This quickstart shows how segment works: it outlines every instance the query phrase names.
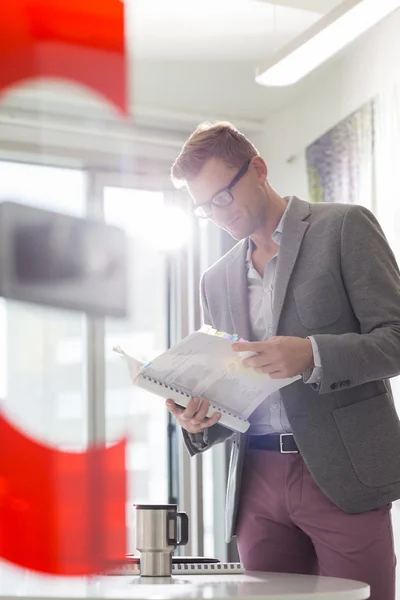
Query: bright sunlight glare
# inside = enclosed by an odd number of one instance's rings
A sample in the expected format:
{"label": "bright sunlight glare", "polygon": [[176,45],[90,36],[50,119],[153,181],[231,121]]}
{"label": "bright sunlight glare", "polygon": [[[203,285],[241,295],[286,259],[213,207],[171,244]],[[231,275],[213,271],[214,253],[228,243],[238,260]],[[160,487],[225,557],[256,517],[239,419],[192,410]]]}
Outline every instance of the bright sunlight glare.
{"label": "bright sunlight glare", "polygon": [[165,207],[161,212],[155,224],[156,233],[155,234],[155,239],[157,242],[157,247],[161,250],[175,250],[187,243],[191,236],[191,221],[187,214],[177,207]]}
{"label": "bright sunlight glare", "polygon": [[143,239],[157,250],[167,251],[177,250],[189,240],[191,235],[191,219],[184,211],[177,207],[166,207],[163,193],[150,191],[115,187],[105,187],[104,199],[105,218],[108,223],[121,227],[130,236]]}

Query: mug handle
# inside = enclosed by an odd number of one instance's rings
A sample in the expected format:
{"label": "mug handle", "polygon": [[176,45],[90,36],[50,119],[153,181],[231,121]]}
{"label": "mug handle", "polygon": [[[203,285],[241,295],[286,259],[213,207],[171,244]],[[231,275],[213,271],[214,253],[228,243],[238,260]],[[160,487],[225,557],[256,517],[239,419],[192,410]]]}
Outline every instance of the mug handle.
{"label": "mug handle", "polygon": [[189,526],[188,515],[184,512],[178,512],[177,515],[177,519],[179,519],[180,523],[180,537],[178,541],[176,542],[178,546],[181,545],[185,545],[188,543],[189,537]]}
{"label": "mug handle", "polygon": [[[174,512],[176,513],[169,512],[168,514],[167,512],[167,544],[171,546],[176,546],[178,545],[177,534],[177,517],[178,513]],[[172,520],[174,522],[174,526],[175,536],[171,538],[172,537],[169,537],[170,528],[170,524]]]}

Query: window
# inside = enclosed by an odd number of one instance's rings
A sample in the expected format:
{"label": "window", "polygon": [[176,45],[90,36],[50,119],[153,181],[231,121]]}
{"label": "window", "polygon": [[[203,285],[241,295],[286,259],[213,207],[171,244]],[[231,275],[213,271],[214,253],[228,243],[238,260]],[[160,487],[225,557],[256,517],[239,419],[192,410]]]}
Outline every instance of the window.
{"label": "window", "polygon": [[[0,299],[0,391],[5,411],[13,422],[37,439],[51,443],[61,448],[77,450],[84,448],[87,440],[86,425],[85,362],[85,324],[83,314]],[[84,216],[86,203],[86,175],[78,170],[63,169],[15,163],[0,162],[0,201],[10,200],[76,216]]]}
{"label": "window", "polygon": [[[177,483],[177,461],[169,453],[168,434],[168,414],[162,399],[133,387],[125,362],[111,349],[118,344],[145,362],[166,350],[168,331],[174,324],[168,326],[169,302],[179,301],[181,290],[176,285],[176,298],[172,299],[168,278],[173,260],[168,252],[174,251],[190,233],[190,224],[174,206],[166,212],[164,193],[127,187],[105,186],[95,179],[102,192],[89,197],[92,214],[104,212],[104,221],[123,228],[128,234],[130,313],[127,319],[105,319],[104,358],[96,361],[97,374],[105,376],[105,413],[101,407],[97,419],[105,424],[107,444],[128,436],[127,458],[128,484],[127,521],[129,529],[128,551],[135,551],[132,503],[164,503],[168,501],[168,460],[175,471],[171,479]],[[82,451],[88,444],[88,375],[86,338],[93,345],[91,321],[87,330],[86,315],[0,299],[0,400],[4,397],[4,407],[11,420],[33,437],[66,450]],[[76,170],[0,162],[0,201],[13,200],[34,206],[78,216],[86,216],[88,188],[86,174]],[[12,567],[10,571],[18,578],[21,570]],[[98,323],[101,334],[99,344],[103,342],[102,324]]]}
{"label": "window", "polygon": [[132,385],[126,366],[118,355],[112,352],[112,347],[117,344],[141,360],[148,361],[164,351],[167,343],[166,270],[166,258],[159,246],[161,228],[157,216],[162,214],[164,207],[164,197],[162,193],[125,188],[104,187],[104,212],[106,222],[122,227],[129,236],[129,276],[130,310],[129,318],[123,320],[107,319],[105,341],[106,373],[106,436],[109,443],[125,435],[129,437],[127,457],[128,481],[128,501],[129,551],[135,551],[132,512],[132,503],[166,503],[168,494],[167,443],[167,412],[161,399]]}

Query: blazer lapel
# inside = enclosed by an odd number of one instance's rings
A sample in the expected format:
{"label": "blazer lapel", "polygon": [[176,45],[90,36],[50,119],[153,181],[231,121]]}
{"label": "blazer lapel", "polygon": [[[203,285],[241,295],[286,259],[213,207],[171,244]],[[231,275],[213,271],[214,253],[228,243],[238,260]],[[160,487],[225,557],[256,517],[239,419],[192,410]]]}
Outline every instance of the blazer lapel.
{"label": "blazer lapel", "polygon": [[231,259],[226,268],[228,299],[229,309],[234,331],[229,333],[235,333],[247,340],[250,340],[250,324],[247,279],[246,257],[248,246],[248,239],[241,242],[237,247],[237,252],[232,253]]}
{"label": "blazer lapel", "polygon": [[285,219],[280,244],[276,269],[274,290],[273,307],[273,330],[272,335],[275,336],[277,332],[290,278],[296,262],[304,236],[309,224],[303,220],[308,217],[310,213],[310,208],[309,203],[302,201],[295,197],[293,197]]}

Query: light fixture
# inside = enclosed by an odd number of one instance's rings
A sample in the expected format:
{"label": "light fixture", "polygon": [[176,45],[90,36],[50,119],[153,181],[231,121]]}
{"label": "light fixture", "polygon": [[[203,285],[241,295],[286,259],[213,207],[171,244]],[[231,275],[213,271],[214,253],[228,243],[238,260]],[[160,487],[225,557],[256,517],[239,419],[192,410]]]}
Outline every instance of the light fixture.
{"label": "light fixture", "polygon": [[293,84],[319,66],[384,18],[400,7],[400,0],[344,0],[334,9],[324,16],[291,43],[273,56],[268,63],[257,69],[256,82],[266,86],[285,86]]}

